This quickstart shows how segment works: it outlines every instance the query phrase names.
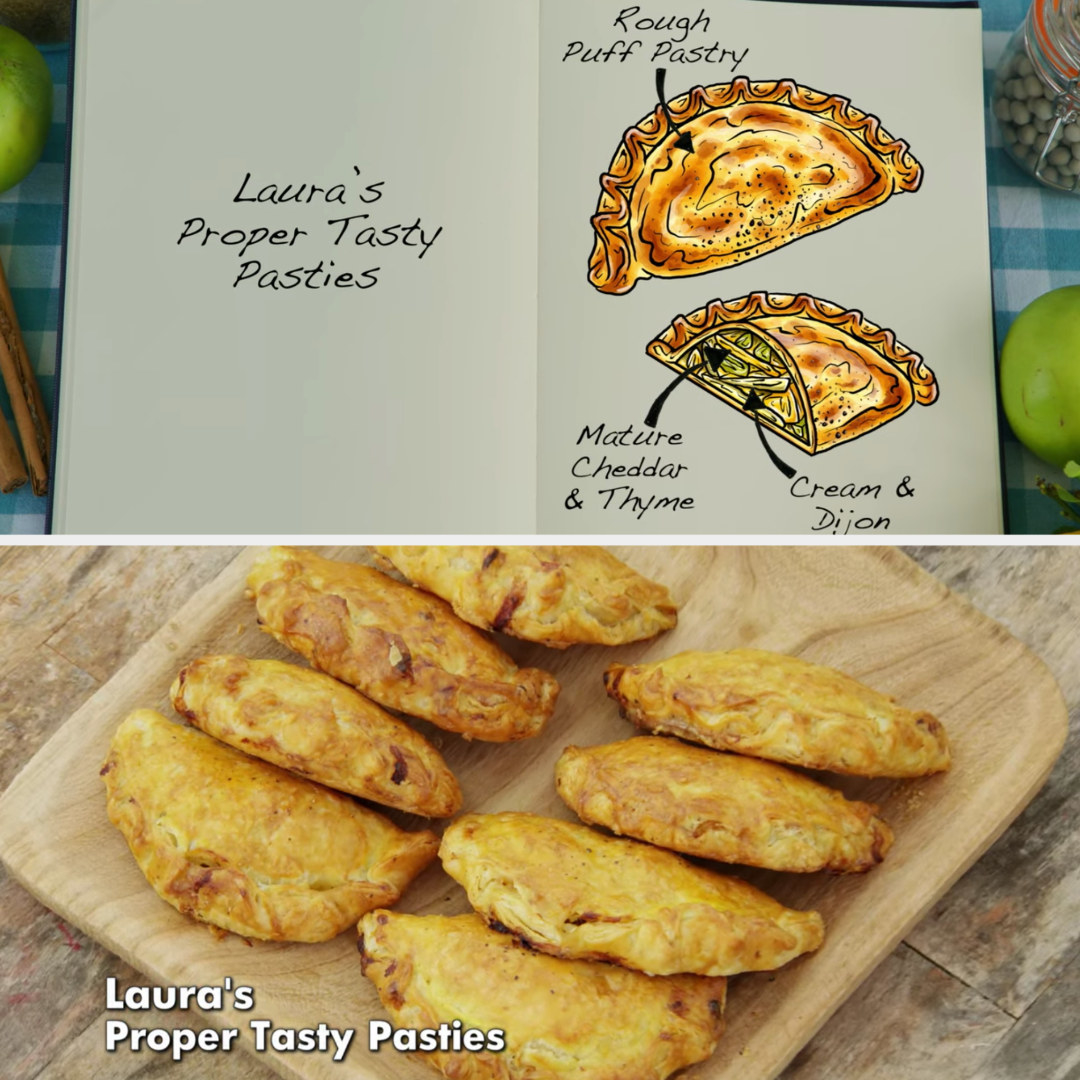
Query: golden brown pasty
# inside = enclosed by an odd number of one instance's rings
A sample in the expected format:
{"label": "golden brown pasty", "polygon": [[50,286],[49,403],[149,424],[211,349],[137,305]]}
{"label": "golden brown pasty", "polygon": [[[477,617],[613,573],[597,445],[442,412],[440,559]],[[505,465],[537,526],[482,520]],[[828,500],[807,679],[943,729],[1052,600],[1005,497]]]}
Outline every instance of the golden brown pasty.
{"label": "golden brown pasty", "polygon": [[277,547],[260,556],[247,579],[262,627],[320,670],[351,685],[384,706],[422,718],[468,737],[500,743],[537,735],[554,710],[559,685],[550,674],[536,669],[520,669],[484,635],[455,616],[447,603],[364,566],[329,560],[303,550]]}
{"label": "golden brown pasty", "polygon": [[763,425],[810,455],[864,435],[904,412],[915,402],[926,406],[937,400],[937,382],[920,355],[897,341],[893,332],[870,323],[862,314],[811,296],[755,293],[731,301],[716,300],[686,316],[680,316],[646,347],[648,354],[742,413],[756,416]]}
{"label": "golden brown pasty", "polygon": [[589,748],[567,747],[556,764],[556,787],[561,797],[585,822],[694,856],[792,872],[863,872],[880,863],[893,840],[891,828],[876,815],[876,805],[847,800],[841,793],[777,764],[688,745],[670,737],[645,736]]}
{"label": "golden brown pasty", "polygon": [[460,1020],[463,1029],[505,1033],[505,1050],[438,1050],[418,1055],[452,1080],[658,1080],[711,1055],[722,1032],[726,980],[687,975],[654,978],[614,965],[554,958],[527,950],[512,937],[489,929],[478,915],[415,916],[375,910],[361,919],[359,947],[364,974],[373,982],[395,1026],[423,1031]]}
{"label": "golden brown pasty", "polygon": [[347,686],[324,674],[278,661],[223,655],[200,658],[183,667],[173,684],[170,697],[175,710],[196,727],[245,752],[336,789],[398,809],[431,817],[449,817],[461,807],[461,794],[457,781],[437,750],[423,736]]}
{"label": "golden brown pasty", "polygon": [[196,730],[170,722],[152,710],[136,710],[119,726],[101,772],[106,785],[108,818],[122,832],[140,868],[159,896],[183,913],[249,938],[311,942],[331,939],[371,909],[395,903],[412,879],[435,857],[439,840],[431,831],[407,832],[353,800],[248,756]]}
{"label": "golden brown pasty", "polygon": [[633,840],[606,836],[580,824],[525,813],[508,812],[460,817],[445,830],[439,854],[445,871],[465,888],[472,906],[494,929],[506,929],[537,950],[556,956],[614,962],[655,976],[686,972],[715,976],[776,969],[802,953],[818,948],[824,939],[824,925],[819,913],[790,910],[741,880],[696,867],[669,851]]}
{"label": "golden brown pasty", "polygon": [[[741,77],[728,84],[697,87],[667,104],[678,131],[671,128],[661,106],[628,130],[601,182],[602,193],[592,223],[596,236],[588,278],[601,291],[622,295],[642,277],[677,277],[708,272],[743,262],[881,204],[895,193],[916,191],[923,171],[905,143],[888,135],[876,117],[863,113],[844,98],[797,85],[793,81],[753,82]],[[693,151],[680,150],[675,141],[688,133]]]}
{"label": "golden brown pasty", "polygon": [[643,577],[603,548],[592,546],[518,546],[500,547],[478,546],[378,547],[374,549],[414,583],[448,601],[460,618],[485,630],[495,630],[560,649],[579,643],[616,645],[649,638],[676,625],[677,613],[666,588]]}
{"label": "golden brown pasty", "polygon": [[686,652],[659,662],[629,666],[611,664],[604,675],[605,688],[627,718],[644,730],[668,733],[712,747],[810,768],[871,777],[914,777],[949,769],[950,749],[942,724],[928,712],[914,712],[836,670],[784,655],[749,648],[724,652]]}

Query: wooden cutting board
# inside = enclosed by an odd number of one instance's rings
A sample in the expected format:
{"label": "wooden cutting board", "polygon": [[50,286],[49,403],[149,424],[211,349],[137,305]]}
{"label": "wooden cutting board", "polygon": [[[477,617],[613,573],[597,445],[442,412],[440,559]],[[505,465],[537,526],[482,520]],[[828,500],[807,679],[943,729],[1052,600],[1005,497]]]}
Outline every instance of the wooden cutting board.
{"label": "wooden cutting board", "polygon": [[[835,666],[945,721],[954,749],[954,770],[943,776],[904,782],[823,777],[849,795],[878,802],[897,839],[885,862],[867,875],[839,877],[736,871],[792,907],[816,907],[829,930],[823,949],[772,974],[743,975],[731,980],[727,1032],[714,1057],[684,1074],[696,1080],[764,1080],[774,1077],[933,904],[1004,830],[1042,785],[1066,738],[1067,714],[1059,690],[1043,664],[1005,631],[894,550],[881,548],[653,547],[615,549],[631,565],[668,585],[680,606],[680,626],[658,640],[622,648],[585,647],[558,652],[506,639],[503,643],[519,662],[549,669],[563,687],[550,727],[538,739],[507,745],[472,743],[417,723],[441,749],[462,783],[466,811],[522,809],[570,818],[552,786],[552,766],[565,744],[591,745],[633,734],[603,692],[600,675],[608,662],[659,658],[682,650],[759,646]],[[231,935],[222,940],[160,901],[141,876],[120,834],[107,822],[99,770],[111,733],[131,708],[153,706],[169,716],[168,687],[181,664],[201,654],[222,651],[286,658],[287,652],[259,630],[243,582],[256,552],[248,550],[190,599],[132,660],[62,726],[0,798],[0,855],[12,874],[43,902],[161,984],[220,985],[227,976],[256,990],[253,1010],[208,1013],[208,1024],[240,1028],[240,1045],[253,1050],[249,1019],[270,1019],[276,1027],[315,1028],[321,1023],[357,1031],[345,1062],[333,1064],[330,1053],[265,1053],[262,1058],[287,1078],[418,1080],[433,1075],[425,1065],[391,1051],[367,1052],[367,1021],[385,1015],[360,969],[352,934],[321,945],[246,943]],[[468,910],[464,892],[435,865],[418,879],[398,907],[406,911],[452,913]],[[325,554],[368,562],[364,548],[327,548]],[[390,814],[414,828],[422,819]]]}

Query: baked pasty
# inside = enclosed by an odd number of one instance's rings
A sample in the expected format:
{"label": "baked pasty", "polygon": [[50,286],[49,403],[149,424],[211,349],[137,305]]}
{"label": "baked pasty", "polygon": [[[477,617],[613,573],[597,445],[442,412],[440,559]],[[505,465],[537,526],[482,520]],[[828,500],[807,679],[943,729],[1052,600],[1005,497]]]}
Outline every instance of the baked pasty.
{"label": "baked pasty", "polygon": [[[794,81],[752,82],[741,76],[730,83],[696,88],[667,103],[677,130],[672,129],[661,105],[626,132],[607,172],[600,177],[602,192],[592,223],[596,237],[589,265],[589,280],[599,291],[617,294],[627,293],[640,277],[686,277],[741,263],[876,206],[897,192],[914,192],[920,185],[923,170],[904,142],[889,136],[876,117],[858,110],[847,99],[797,85]],[[689,134],[693,151],[679,149],[676,140]]]}
{"label": "baked pasty", "polygon": [[810,455],[864,435],[900,415],[915,402],[926,406],[937,400],[937,382],[921,356],[897,341],[892,331],[875,326],[859,313],[811,296],[755,293],[731,301],[718,300],[677,319],[646,347],[647,353],[745,415],[755,415],[764,426]]}
{"label": "baked pasty", "polygon": [[461,794],[457,781],[437,750],[420,734],[349,687],[324,674],[279,661],[221,654],[197,659],[182,668],[170,691],[173,708],[193,725],[240,750],[328,786],[394,808],[431,817],[449,817],[461,807]]}
{"label": "baked pasty", "polygon": [[307,659],[314,667],[349,684],[382,705],[429,721],[442,728],[485,741],[504,742],[537,735],[553,712],[559,687],[553,676],[536,669],[518,669],[512,660],[477,630],[456,617],[447,603],[368,567],[329,560],[304,550],[273,547],[258,559],[248,578],[262,628]]}
{"label": "baked pasty", "polygon": [[454,821],[444,833],[439,854],[446,872],[465,887],[471,904],[493,928],[509,930],[534,949],[556,956],[614,962],[655,976],[686,972],[715,976],[776,969],[802,953],[818,948],[824,939],[824,925],[818,912],[792,911],[737,878],[720,875],[691,864],[671,852],[633,840],[606,836],[580,824],[524,813],[506,812],[488,815],[467,815]]}
{"label": "baked pasty", "polygon": [[653,978],[615,965],[553,958],[528,950],[510,936],[489,929],[478,915],[418,916],[374,910],[361,920],[359,950],[363,967],[396,1027],[423,1031],[460,1020],[462,1029],[504,1032],[505,1050],[421,1052],[418,1056],[453,1080],[663,1080],[673,1072],[709,1057],[722,1033],[726,979],[685,975]]}
{"label": "baked pasty", "polygon": [[417,585],[449,601],[458,616],[472,624],[559,649],[578,643],[617,645],[649,638],[677,624],[676,609],[666,588],[647,579],[598,546],[518,546],[500,547],[480,546],[378,547],[374,549]]}
{"label": "baked pasty", "polygon": [[877,806],[849,800],[837,791],[777,764],[688,745],[670,737],[645,736],[591,748],[566,747],[555,768],[558,795],[586,822],[684,853],[720,861],[794,872],[864,872],[881,861],[894,839],[890,827],[876,815]]}
{"label": "baked pasty", "polygon": [[407,832],[353,800],[248,756],[196,730],[172,723],[152,710],[136,710],[118,727],[101,773],[106,784],[108,817],[124,836],[141,870],[160,897],[184,914],[246,937],[282,941],[317,942],[335,937],[371,909],[395,903],[412,879],[435,857],[439,840],[431,831]]}
{"label": "baked pasty", "polygon": [[943,725],[928,712],[914,712],[836,670],[784,655],[749,648],[724,652],[686,652],[659,662],[629,666],[611,664],[603,676],[607,693],[618,702],[623,715],[644,730],[672,734],[711,747],[800,766],[862,776],[909,778],[949,769],[950,751]]}

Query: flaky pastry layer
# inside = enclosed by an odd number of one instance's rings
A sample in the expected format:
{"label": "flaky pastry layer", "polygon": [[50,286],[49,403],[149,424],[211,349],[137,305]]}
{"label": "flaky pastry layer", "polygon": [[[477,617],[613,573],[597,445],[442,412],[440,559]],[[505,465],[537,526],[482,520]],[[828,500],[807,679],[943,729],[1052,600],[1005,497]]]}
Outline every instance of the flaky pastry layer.
{"label": "flaky pastry layer", "polygon": [[621,644],[649,638],[676,625],[677,611],[666,588],[640,575],[603,548],[592,546],[498,546],[478,545],[474,546],[380,546],[374,549],[411,581],[449,602],[458,616],[473,625],[562,649],[574,644]]}
{"label": "flaky pastry layer", "polygon": [[240,750],[328,786],[394,808],[431,817],[449,817],[461,807],[461,793],[457,781],[437,750],[423,736],[348,686],[319,672],[274,660],[220,654],[194,660],[181,670],[170,691],[173,708],[193,725]]}
{"label": "flaky pastry layer", "polygon": [[320,670],[346,682],[380,704],[423,719],[468,737],[501,743],[537,735],[553,712],[559,685],[551,675],[537,669],[519,669],[512,660],[478,630],[459,619],[445,602],[367,567],[326,559],[305,550],[277,547],[260,556],[247,579],[262,627]]}
{"label": "flaky pastry layer", "polygon": [[726,980],[687,975],[654,978],[613,965],[553,958],[526,949],[511,937],[489,929],[478,915],[415,916],[375,910],[360,920],[360,954],[364,973],[373,983],[395,1026],[422,1029],[461,1020],[463,1027],[505,1031],[506,1047],[502,1052],[434,1051],[418,1056],[453,1080],[658,1080],[711,1055],[722,1032]]}
{"label": "flaky pastry layer", "polygon": [[776,969],[802,953],[818,948],[824,939],[824,925],[819,913],[790,910],[741,880],[697,867],[670,851],[629,839],[607,836],[580,824],[521,812],[464,815],[446,828],[439,853],[445,870],[466,889],[471,905],[496,929],[505,928],[535,949],[555,956],[609,961],[656,976],[687,972],[713,976]]}
{"label": "flaky pastry layer", "polygon": [[141,870],[160,897],[184,914],[242,936],[281,941],[324,941],[337,935],[371,909],[395,903],[411,880],[436,856],[439,838],[429,831],[409,833],[351,799],[244,754],[192,728],[172,723],[152,710],[136,710],[119,726],[101,772],[106,785],[108,817],[124,836]]}
{"label": "flaky pastry layer", "polygon": [[567,747],[555,766],[556,788],[562,798],[585,822],[684,853],[720,861],[794,872],[864,872],[883,860],[893,840],[892,829],[876,815],[877,806],[847,799],[839,792],[775,763],[688,745],[670,737],[642,736],[620,742],[587,748]]}
{"label": "flaky pastry layer", "polygon": [[724,652],[687,652],[654,663],[629,666],[612,664],[604,674],[605,687],[626,718],[643,730],[672,734],[707,746],[800,766],[868,777],[916,777],[949,769],[950,749],[943,725],[931,713],[906,709],[887,696],[838,671],[797,658],[761,650],[741,649]]}

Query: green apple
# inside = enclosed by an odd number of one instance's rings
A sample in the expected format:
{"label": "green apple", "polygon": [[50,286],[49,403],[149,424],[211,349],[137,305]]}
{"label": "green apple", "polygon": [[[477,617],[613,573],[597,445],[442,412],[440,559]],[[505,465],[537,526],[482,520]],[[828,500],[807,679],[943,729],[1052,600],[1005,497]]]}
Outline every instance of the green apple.
{"label": "green apple", "polygon": [[5,191],[17,184],[28,174],[40,158],[50,127],[52,116],[52,80],[47,64],[38,49],[10,27],[0,27],[0,192]]}
{"label": "green apple", "polygon": [[1011,326],[1002,350],[1000,373],[1001,398],[1008,421],[1019,440],[1039,458],[1061,469],[1069,460],[1080,460],[1080,284],[1056,289],[1039,297],[1022,310]]}

